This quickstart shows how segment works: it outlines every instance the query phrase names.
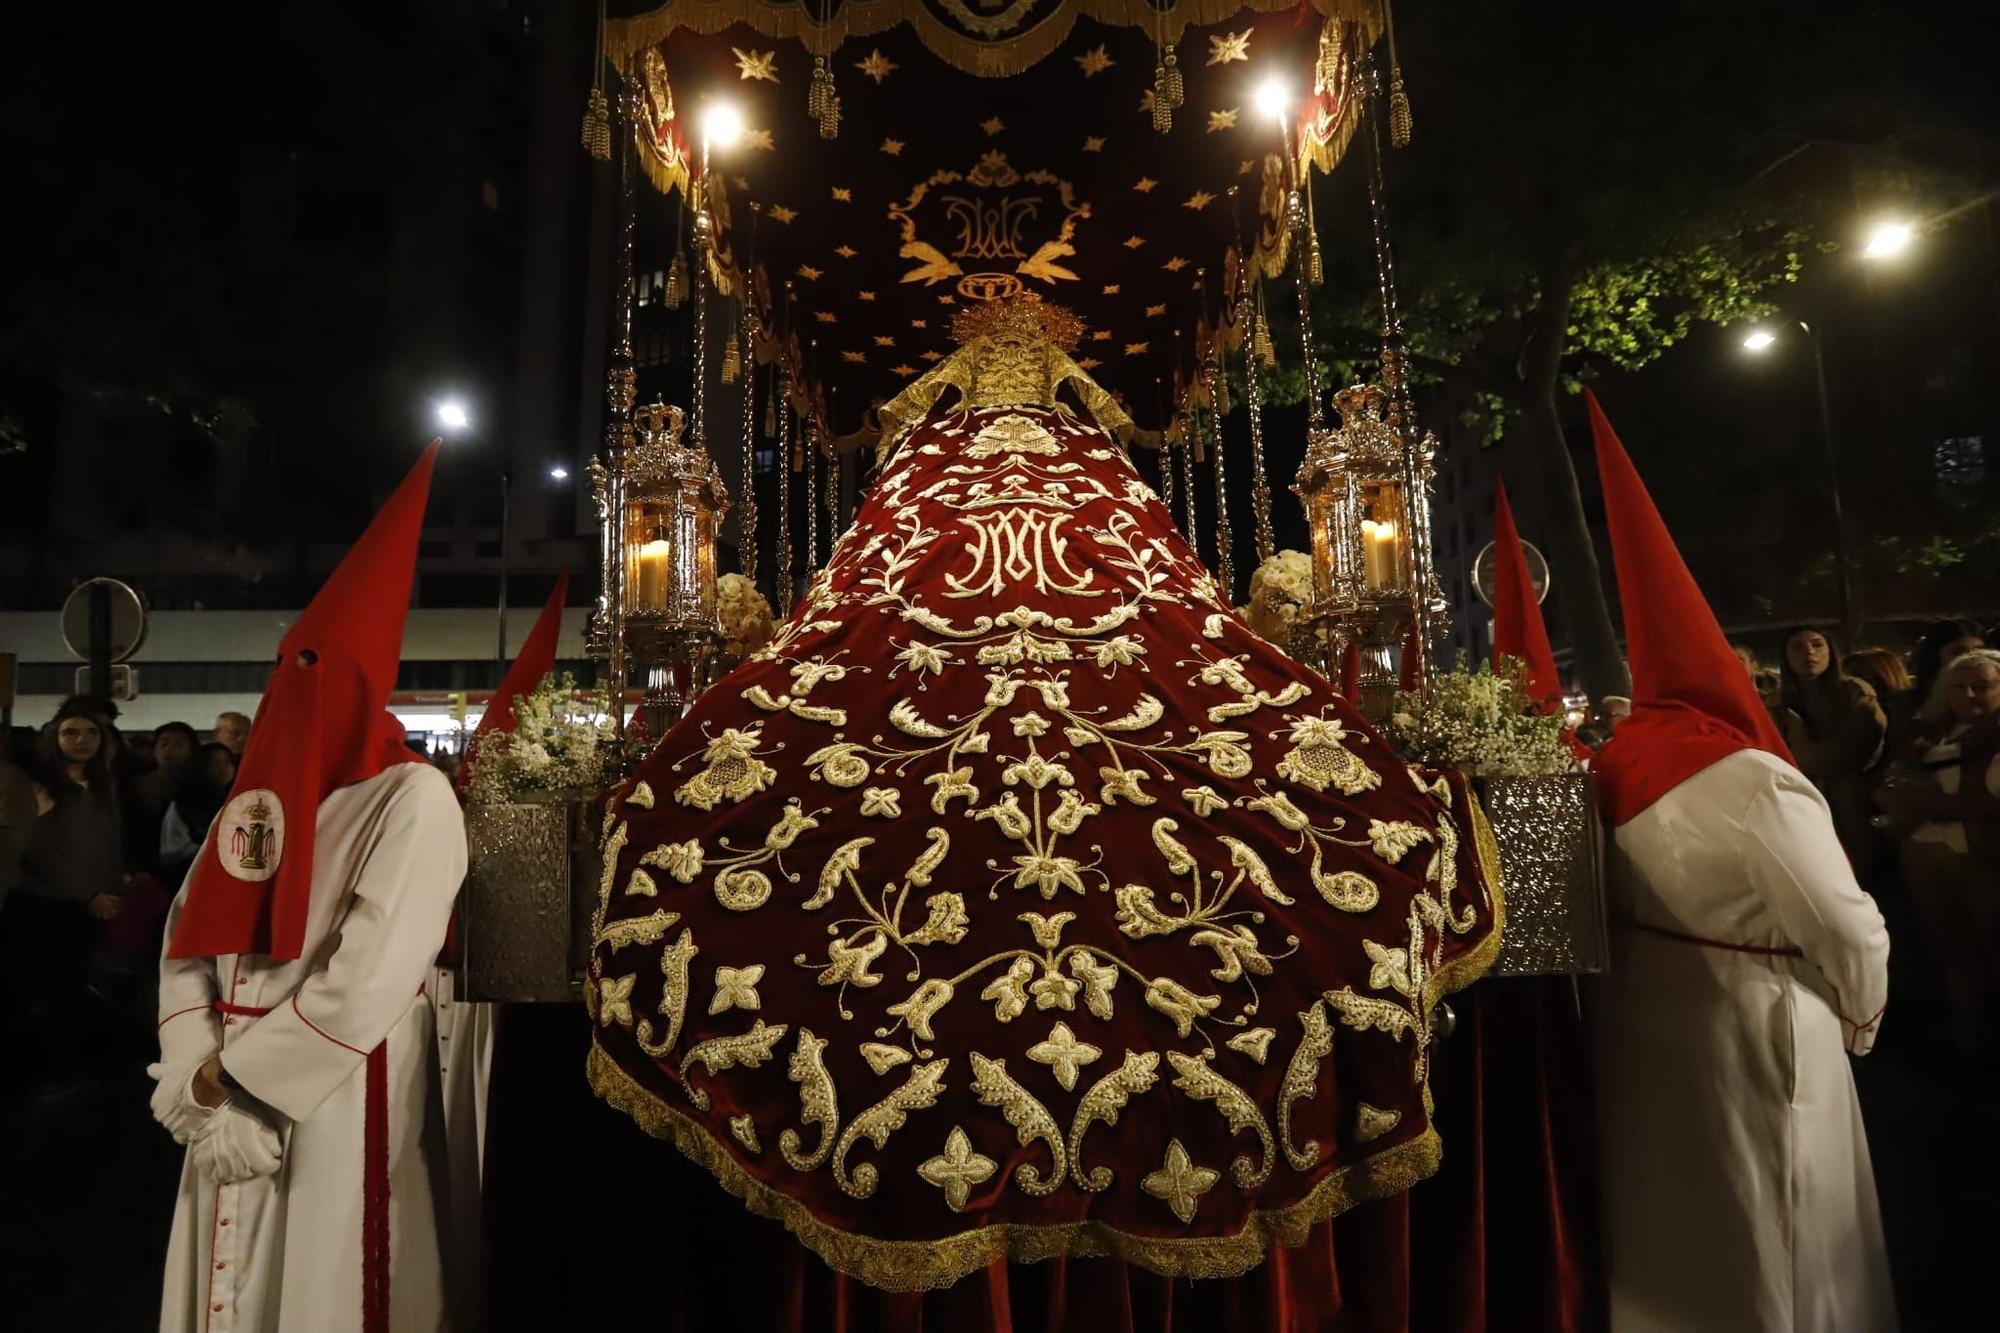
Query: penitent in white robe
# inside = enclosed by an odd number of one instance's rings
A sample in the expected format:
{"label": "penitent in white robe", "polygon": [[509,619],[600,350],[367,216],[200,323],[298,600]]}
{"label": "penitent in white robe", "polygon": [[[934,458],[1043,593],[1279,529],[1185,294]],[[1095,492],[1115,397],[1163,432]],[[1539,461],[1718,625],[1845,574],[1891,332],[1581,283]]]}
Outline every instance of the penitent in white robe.
{"label": "penitent in white robe", "polygon": [[[1613,1330],[1724,1333],[1740,1330],[1894,1330],[1896,1319],[1867,1145],[1848,1057],[1869,1050],[1886,1000],[1888,939],[1880,913],[1852,876],[1823,799],[1803,775],[1764,752],[1746,749],[1698,772],[1615,832],[1609,868],[1615,951],[1596,1017],[1601,1151]],[[1667,936],[1662,931],[1713,941],[1707,945]],[[1790,953],[1732,951],[1729,944]]]}
{"label": "penitent in white robe", "polygon": [[[433,1012],[424,990],[467,862],[461,811],[446,779],[431,766],[411,762],[334,792],[321,805],[316,826],[311,905],[302,956],[289,962],[256,955],[162,961],[160,1047],[169,1078],[179,1077],[220,1048],[225,1068],[246,1090],[281,1116],[284,1162],[276,1175],[223,1186],[185,1165],[167,1258],[161,1329],[230,1333],[265,1329],[323,1333],[364,1327],[363,1223],[370,1050],[385,1045],[390,1266],[389,1327],[400,1331],[448,1327],[441,1200],[446,1191]],[[269,1011],[260,1017],[217,1013],[216,1002]]]}

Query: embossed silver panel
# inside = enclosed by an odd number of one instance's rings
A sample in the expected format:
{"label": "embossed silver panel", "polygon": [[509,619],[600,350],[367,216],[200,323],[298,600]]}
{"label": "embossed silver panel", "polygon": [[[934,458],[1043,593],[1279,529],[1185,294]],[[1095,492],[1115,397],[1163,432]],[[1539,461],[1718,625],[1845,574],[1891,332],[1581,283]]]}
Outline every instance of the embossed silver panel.
{"label": "embossed silver panel", "polygon": [[1567,774],[1549,777],[1481,779],[1480,794],[1501,851],[1506,900],[1506,916],[1502,947],[1492,975],[1575,975],[1604,971],[1608,960],[1603,881],[1604,842],[1589,774]]}
{"label": "embossed silver panel", "polygon": [[466,809],[469,865],[462,917],[467,998],[476,1001],[566,1002],[578,997],[573,982],[587,953],[588,923],[596,889],[596,851],[578,803],[472,804]]}

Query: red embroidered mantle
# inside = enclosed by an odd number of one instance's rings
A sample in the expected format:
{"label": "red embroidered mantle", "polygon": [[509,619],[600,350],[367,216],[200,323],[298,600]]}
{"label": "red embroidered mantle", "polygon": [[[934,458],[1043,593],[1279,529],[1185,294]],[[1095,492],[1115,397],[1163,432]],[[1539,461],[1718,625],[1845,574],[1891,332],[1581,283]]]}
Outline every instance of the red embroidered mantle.
{"label": "red embroidered mantle", "polygon": [[1428,1015],[1439,996],[1476,978],[1495,952],[1502,907],[1490,836],[1461,779],[1406,767],[1322,680],[1244,627],[1107,432],[1059,407],[937,409],[906,434],[808,598],[770,646],[707,692],[614,801],[587,998],[594,1025],[592,1086],[839,1268],[891,1289],[942,1286],[996,1259],[1109,1253],[1172,1275],[1236,1274],[1334,1212],[1421,1180],[1439,1161],[1427,1087]]}

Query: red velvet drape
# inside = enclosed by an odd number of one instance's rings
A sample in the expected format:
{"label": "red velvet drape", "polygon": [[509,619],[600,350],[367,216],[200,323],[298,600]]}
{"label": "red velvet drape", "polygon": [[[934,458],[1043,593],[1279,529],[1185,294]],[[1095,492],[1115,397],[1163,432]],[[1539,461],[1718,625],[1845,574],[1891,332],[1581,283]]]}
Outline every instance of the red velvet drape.
{"label": "red velvet drape", "polygon": [[1509,979],[1484,981],[1454,999],[1460,1026],[1440,1047],[1432,1081],[1446,1157],[1439,1173],[1407,1195],[1360,1206],[1315,1229],[1310,1239],[1235,1280],[1173,1280],[1100,1258],[995,1267],[939,1292],[889,1294],[835,1273],[771,1221],[751,1215],[705,1173],[592,1097],[580,1074],[589,1035],[580,1006],[513,1006],[503,1012],[493,1068],[487,1148],[483,1327],[508,1330],[603,1325],[670,1333],[724,1328],[792,1333],[1010,1333],[1188,1333],[1431,1330],[1568,1332],[1603,1326],[1586,1048],[1569,981]]}

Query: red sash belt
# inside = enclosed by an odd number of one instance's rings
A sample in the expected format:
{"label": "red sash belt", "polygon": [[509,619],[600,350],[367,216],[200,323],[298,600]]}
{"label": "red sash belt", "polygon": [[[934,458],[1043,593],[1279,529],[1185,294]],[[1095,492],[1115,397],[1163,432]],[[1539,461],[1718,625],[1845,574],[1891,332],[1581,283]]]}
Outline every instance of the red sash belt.
{"label": "red sash belt", "polygon": [[230,1016],[262,1017],[271,1011],[268,1007],[236,1005],[225,1001],[217,1000],[212,1003],[212,1009],[216,1012]]}
{"label": "red sash belt", "polygon": [[1721,941],[1634,921],[1618,920],[1615,924],[1679,942],[1732,952],[1769,957],[1804,958],[1803,951],[1795,946],[1760,946]]}

